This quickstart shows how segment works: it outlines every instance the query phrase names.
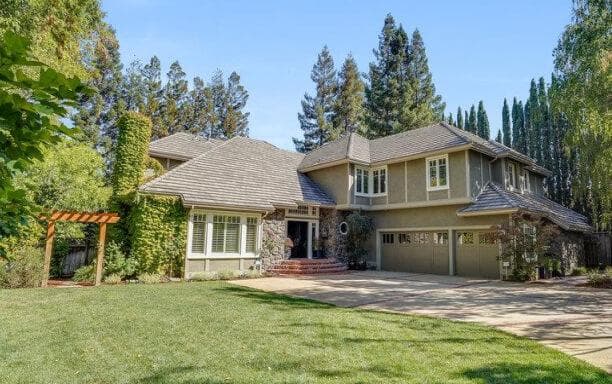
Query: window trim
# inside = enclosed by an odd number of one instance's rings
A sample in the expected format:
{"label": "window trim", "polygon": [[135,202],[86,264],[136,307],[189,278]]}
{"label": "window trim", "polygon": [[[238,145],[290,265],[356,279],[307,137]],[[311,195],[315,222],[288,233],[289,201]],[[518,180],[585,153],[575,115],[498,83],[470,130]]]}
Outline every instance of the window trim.
{"label": "window trim", "polygon": [[[188,219],[187,242],[187,259],[211,259],[254,258],[258,258],[261,250],[262,238],[262,224],[261,215],[254,213],[227,211],[217,211],[194,208],[190,211]],[[213,226],[214,215],[219,216],[238,216],[240,219],[238,252],[212,252]],[[205,249],[204,253],[192,252],[193,228],[193,216],[196,214],[206,215],[205,238]],[[246,252],[247,218],[253,218],[257,220],[255,247],[255,252]]]}
{"label": "window trim", "polygon": [[[517,166],[514,162],[508,161],[506,161],[506,165],[505,170],[506,177],[505,177],[507,188],[512,191],[519,189],[519,187],[517,187]],[[509,169],[512,169],[512,172],[509,172]]]}
{"label": "window trim", "polygon": [[[448,154],[430,157],[425,158],[426,174],[426,187],[427,191],[433,191],[448,190],[450,187],[449,169],[450,167]],[[436,165],[437,174],[436,175],[437,182],[438,186],[432,187],[430,184],[430,161],[435,161],[433,160],[437,161]],[[439,161],[441,159],[445,159],[446,163],[445,171],[446,181],[446,185],[442,186],[439,185],[440,180],[440,176],[439,169],[440,168]]]}
{"label": "window trim", "polygon": [[530,176],[530,172],[526,169],[523,169],[523,173],[522,178],[523,178],[522,189],[524,192],[531,192]]}
{"label": "window trim", "polygon": [[[365,167],[356,165],[353,172],[354,180],[354,195],[361,197],[382,197],[387,196],[389,184],[389,174],[387,165],[376,167]],[[378,190],[380,191],[382,185],[384,185],[384,192],[380,192],[374,193],[374,173],[378,171]],[[384,171],[385,176],[384,179],[384,184],[381,182],[380,171]],[[367,179],[367,186],[368,192],[363,192]],[[358,171],[361,171],[361,175],[359,179],[358,175]],[[358,186],[361,186],[361,192],[358,192]],[[363,176],[367,172],[367,178]],[[361,183],[358,182],[361,177]]]}

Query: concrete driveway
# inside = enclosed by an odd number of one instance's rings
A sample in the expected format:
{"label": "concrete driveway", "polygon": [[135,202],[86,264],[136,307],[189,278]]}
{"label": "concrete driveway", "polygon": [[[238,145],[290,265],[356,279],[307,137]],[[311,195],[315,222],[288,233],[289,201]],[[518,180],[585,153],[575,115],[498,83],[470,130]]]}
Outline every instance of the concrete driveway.
{"label": "concrete driveway", "polygon": [[605,290],[481,280],[472,280],[460,277],[417,274],[367,271],[335,275],[324,275],[304,277],[275,277],[235,281],[235,284],[263,290],[322,301],[344,307],[354,307],[434,316],[463,321],[470,321],[492,326],[519,335],[528,337],[600,367],[612,374],[612,291]]}

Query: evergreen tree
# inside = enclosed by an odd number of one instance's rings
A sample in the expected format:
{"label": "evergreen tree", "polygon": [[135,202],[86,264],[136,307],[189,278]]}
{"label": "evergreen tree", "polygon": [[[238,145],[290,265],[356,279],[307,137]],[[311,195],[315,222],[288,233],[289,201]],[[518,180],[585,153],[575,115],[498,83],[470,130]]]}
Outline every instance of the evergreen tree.
{"label": "evergreen tree", "polygon": [[468,111],[466,110],[464,111],[463,128],[464,130],[468,130],[468,124],[469,120],[468,115]]}
{"label": "evergreen tree", "polygon": [[145,104],[143,114],[149,117],[152,122],[152,138],[157,139],[163,136],[165,129],[162,119],[161,112],[162,114],[161,108],[163,93],[161,79],[161,65],[157,56],[153,56],[150,60],[148,64],[145,65],[142,71],[142,76],[145,89]]}
{"label": "evergreen tree", "polygon": [[216,138],[220,138],[224,137],[223,117],[225,113],[226,87],[224,81],[223,74],[220,70],[216,70],[213,75],[210,81],[209,86],[211,99],[210,102],[212,105],[213,114],[215,117],[211,124],[210,137]]}
{"label": "evergreen tree", "polygon": [[464,129],[464,123],[463,116],[461,108],[462,107],[458,107],[457,112],[457,122],[456,126],[461,129]]}
{"label": "evergreen tree", "polygon": [[408,105],[404,105],[401,122],[403,130],[419,128],[441,119],[445,106],[440,95],[436,95],[435,88],[429,68],[424,43],[417,28],[412,34],[412,38],[407,44],[404,64],[408,86],[410,90],[409,94],[404,96],[408,98]]}
{"label": "evergreen tree", "polygon": [[502,141],[502,131],[500,130],[499,129],[495,140],[499,143],[502,143],[503,139]]}
{"label": "evergreen tree", "polygon": [[[540,144],[539,148],[540,150],[538,162],[546,168],[552,170],[554,163],[552,156],[553,150],[553,139],[551,126],[548,96],[545,81],[543,77],[540,77],[538,84],[538,102],[540,110],[539,117],[540,115]],[[551,177],[546,180],[549,193],[553,193],[554,187],[554,178]]]}
{"label": "evergreen tree", "polygon": [[83,133],[83,140],[90,143],[100,150],[108,164],[112,163],[112,149],[117,138],[116,120],[125,108],[121,99],[122,69],[119,50],[119,44],[114,31],[109,25],[100,32],[92,57],[88,61],[87,69],[91,74],[88,84],[93,90],[91,94],[81,98],[72,119],[75,126],[81,129]]}
{"label": "evergreen tree", "polygon": [[143,76],[143,69],[140,60],[132,61],[126,71],[123,81],[124,80],[122,87],[122,97],[126,110],[144,113],[146,100],[145,98],[147,94],[145,82]]}
{"label": "evergreen tree", "polygon": [[[512,147],[511,138],[510,115],[508,104],[506,98],[504,98],[503,106],[502,111],[502,122],[503,140],[503,144],[508,147]],[[513,114],[514,112],[514,105],[513,107]]]}
{"label": "evergreen tree", "polygon": [[334,107],[336,102],[337,86],[338,86],[333,59],[327,47],[325,46],[319,55],[311,73],[311,78],[316,86],[316,95],[312,97],[306,93],[302,102],[302,113],[298,113],[298,117],[304,138],[301,140],[297,138],[292,138],[297,151],[303,152],[307,152],[320,146],[329,141],[332,136],[334,113]]}
{"label": "evergreen tree", "polygon": [[208,112],[207,109],[209,93],[206,92],[207,88],[204,80],[198,76],[193,79],[193,87],[189,93],[189,102],[192,106],[191,111],[190,123],[188,131],[194,134],[205,137],[209,137],[210,135],[209,129],[210,129]]}
{"label": "evergreen tree", "polygon": [[185,130],[186,126],[186,117],[189,113],[186,113],[188,90],[188,83],[186,79],[186,74],[182,69],[178,61],[174,61],[171,65],[167,75],[167,82],[164,88],[164,96],[162,106],[163,120],[165,127],[165,132],[162,131],[162,136],[168,135]]}
{"label": "evergreen tree", "polygon": [[223,114],[221,115],[223,130],[223,137],[230,138],[236,136],[248,136],[248,119],[249,113],[243,111],[249,96],[244,86],[240,84],[240,77],[236,72],[232,72],[228,79],[224,103]]}
{"label": "evergreen tree", "polygon": [[365,135],[364,116],[364,94],[365,86],[359,73],[357,65],[352,55],[349,54],[345,61],[339,74],[338,94],[335,105],[334,111],[336,131],[333,136],[338,137],[337,133],[346,132],[360,132]]}
{"label": "evergreen tree", "polygon": [[404,71],[407,37],[402,29],[397,28],[393,17],[389,13],[385,19],[383,28],[379,38],[378,48],[373,51],[376,62],[370,62],[368,79],[369,83],[366,87],[366,119],[370,137],[382,137],[401,131],[402,115],[404,106],[409,98],[406,91],[410,89],[407,83]]}
{"label": "evergreen tree", "polygon": [[489,140],[490,138],[490,131],[488,117],[484,107],[483,101],[481,100],[478,105],[477,120],[477,134],[484,139]]}
{"label": "evergreen tree", "polygon": [[477,128],[477,121],[476,110],[474,105],[472,105],[470,109],[469,116],[467,120],[466,129],[469,132],[477,134],[478,129]]}
{"label": "evergreen tree", "polygon": [[541,132],[542,124],[541,109],[540,109],[537,85],[533,78],[531,82],[529,94],[529,98],[526,104],[526,111],[525,116],[528,135],[528,144],[529,156],[535,159],[540,165],[542,162],[542,152],[541,148],[542,138]]}
{"label": "evergreen tree", "polygon": [[455,125],[455,124],[452,113],[449,113],[449,115],[447,119],[447,123],[451,125]]}

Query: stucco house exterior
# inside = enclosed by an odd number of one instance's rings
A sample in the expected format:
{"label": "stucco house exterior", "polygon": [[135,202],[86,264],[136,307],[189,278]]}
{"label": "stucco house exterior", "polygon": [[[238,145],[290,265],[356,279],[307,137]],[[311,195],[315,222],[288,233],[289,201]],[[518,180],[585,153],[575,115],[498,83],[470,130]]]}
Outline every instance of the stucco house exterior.
{"label": "stucco house exterior", "polygon": [[242,137],[225,140],[209,140],[184,133],[174,134],[151,143],[149,153],[168,170],[163,175],[141,186],[141,193],[179,196],[189,213],[185,270],[186,277],[196,272],[226,269],[247,269],[257,265],[269,270],[286,258],[310,258],[322,254],[342,260],[345,256],[346,226],[343,222],[348,213],[358,210],[372,218],[375,229],[368,244],[368,264],[374,269],[469,276],[498,279],[504,271],[499,259],[500,247],[490,234],[494,226],[508,222],[511,214],[520,210],[542,215],[559,227],[564,235],[562,248],[566,254],[570,270],[582,253],[582,234],[591,230],[585,217],[548,199],[545,195],[543,180],[551,174],[530,158],[497,142],[489,141],[445,123],[440,123],[373,140],[351,133],[305,154],[283,150],[263,141]]}

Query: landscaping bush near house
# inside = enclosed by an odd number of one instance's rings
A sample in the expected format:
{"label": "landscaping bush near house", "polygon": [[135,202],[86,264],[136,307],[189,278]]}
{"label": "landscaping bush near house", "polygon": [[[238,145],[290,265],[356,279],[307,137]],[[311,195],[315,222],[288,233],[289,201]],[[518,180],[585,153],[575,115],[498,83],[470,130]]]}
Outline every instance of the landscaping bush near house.
{"label": "landscaping bush near house", "polygon": [[35,287],[40,286],[42,280],[43,262],[43,249],[30,246],[25,246],[11,252],[9,261],[0,261],[0,288],[12,288]]}
{"label": "landscaping bush near house", "polygon": [[107,284],[113,285],[120,284],[122,281],[122,276],[119,274],[111,274],[106,277],[105,276],[104,282]]}
{"label": "landscaping bush near house", "polygon": [[122,279],[131,277],[135,275],[137,270],[138,264],[134,257],[127,258],[119,245],[116,242],[112,241],[107,244],[105,252],[104,271],[104,276],[117,275]]}
{"label": "landscaping bush near house", "polygon": [[77,269],[74,274],[72,278],[73,281],[78,282],[94,282],[95,280],[95,264],[91,264],[89,265],[83,266]]}
{"label": "landscaping bush near house", "polygon": [[264,277],[265,274],[257,270],[254,269],[245,271],[229,270],[222,270],[217,272],[205,271],[192,273],[188,281],[206,281],[225,280],[244,279],[248,279]]}
{"label": "landscaping bush near house", "polygon": [[588,274],[587,280],[587,284],[592,287],[597,288],[612,288],[612,270],[609,268],[604,271],[593,271]]}
{"label": "landscaping bush near house", "polygon": [[350,269],[361,270],[365,270],[367,267],[366,256],[367,258],[367,251],[365,247],[365,244],[373,230],[373,222],[371,218],[359,212],[353,212],[346,217],[346,222],[348,226],[347,241],[348,265]]}
{"label": "landscaping bush near house", "polygon": [[140,275],[136,278],[142,283],[147,284],[154,284],[166,282],[168,281],[167,277],[163,275],[155,273],[144,273]]}
{"label": "landscaping bush near house", "polygon": [[573,269],[571,273],[571,276],[583,276],[587,274],[587,270],[586,267],[577,267]]}

